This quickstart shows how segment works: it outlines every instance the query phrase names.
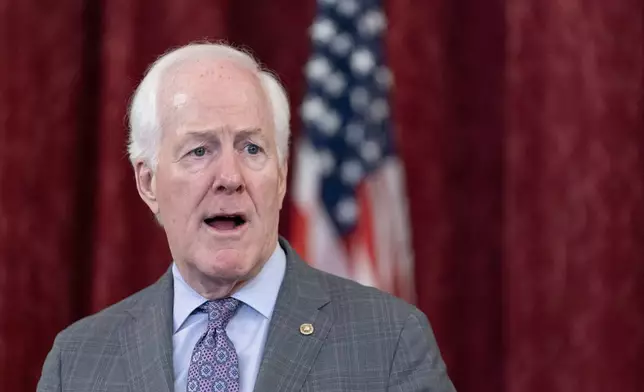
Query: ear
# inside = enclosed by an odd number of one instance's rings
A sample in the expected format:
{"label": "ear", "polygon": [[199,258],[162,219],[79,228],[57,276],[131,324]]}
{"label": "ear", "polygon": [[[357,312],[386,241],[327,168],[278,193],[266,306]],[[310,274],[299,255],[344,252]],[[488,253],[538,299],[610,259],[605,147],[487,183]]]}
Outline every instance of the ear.
{"label": "ear", "polygon": [[154,215],[158,215],[159,209],[156,194],[156,181],[155,172],[143,161],[137,161],[134,166],[137,189],[139,194],[142,199],[148,206]]}
{"label": "ear", "polygon": [[284,163],[279,164],[278,173],[278,189],[279,199],[280,211],[282,208],[284,199],[287,188],[288,163],[285,158]]}

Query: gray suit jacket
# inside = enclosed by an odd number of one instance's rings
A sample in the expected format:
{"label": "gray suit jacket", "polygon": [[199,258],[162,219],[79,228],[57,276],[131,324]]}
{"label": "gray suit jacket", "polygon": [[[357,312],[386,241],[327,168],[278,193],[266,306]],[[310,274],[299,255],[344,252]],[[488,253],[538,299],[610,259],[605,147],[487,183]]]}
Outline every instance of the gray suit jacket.
{"label": "gray suit jacket", "polygon": [[[287,255],[287,269],[274,311],[255,388],[259,392],[290,391],[418,391],[449,392],[454,390],[427,319],[420,311],[398,299],[374,289],[313,269],[301,260],[285,240],[279,240]],[[173,278],[170,270],[155,284],[96,314],[76,322],[58,335],[45,361],[37,391],[101,391],[168,392],[173,389],[172,338]],[[299,326],[304,323],[312,323],[315,331],[310,335],[301,335]]]}

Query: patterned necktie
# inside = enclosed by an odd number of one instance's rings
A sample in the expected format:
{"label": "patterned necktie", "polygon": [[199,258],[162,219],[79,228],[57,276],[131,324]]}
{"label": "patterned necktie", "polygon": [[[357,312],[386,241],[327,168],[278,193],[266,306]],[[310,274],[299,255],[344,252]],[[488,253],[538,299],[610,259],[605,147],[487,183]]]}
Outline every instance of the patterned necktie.
{"label": "patterned necktie", "polygon": [[187,392],[239,392],[239,369],[238,358],[233,344],[225,333],[226,326],[240,305],[239,301],[233,298],[226,298],[218,300],[209,301],[200,306],[199,310],[208,313],[208,323],[207,330],[195,346],[188,371]]}

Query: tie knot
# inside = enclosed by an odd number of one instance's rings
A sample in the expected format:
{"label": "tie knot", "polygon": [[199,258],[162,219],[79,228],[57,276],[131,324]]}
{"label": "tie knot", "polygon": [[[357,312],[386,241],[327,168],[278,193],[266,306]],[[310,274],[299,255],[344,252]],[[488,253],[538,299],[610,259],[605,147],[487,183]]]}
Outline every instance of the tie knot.
{"label": "tie knot", "polygon": [[239,307],[240,301],[234,298],[229,297],[221,299],[208,301],[201,305],[200,309],[208,314],[208,321],[209,327],[216,328],[225,328],[230,320],[232,318]]}

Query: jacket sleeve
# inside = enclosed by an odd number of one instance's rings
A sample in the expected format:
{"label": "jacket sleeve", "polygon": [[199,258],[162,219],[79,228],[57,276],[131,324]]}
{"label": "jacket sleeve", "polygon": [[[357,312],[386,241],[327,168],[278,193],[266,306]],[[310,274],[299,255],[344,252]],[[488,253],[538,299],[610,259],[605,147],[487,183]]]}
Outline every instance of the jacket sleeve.
{"label": "jacket sleeve", "polygon": [[455,392],[455,389],[449,377],[432,330],[426,317],[422,312],[415,309],[407,319],[401,331],[390,372],[388,391],[397,392]]}

